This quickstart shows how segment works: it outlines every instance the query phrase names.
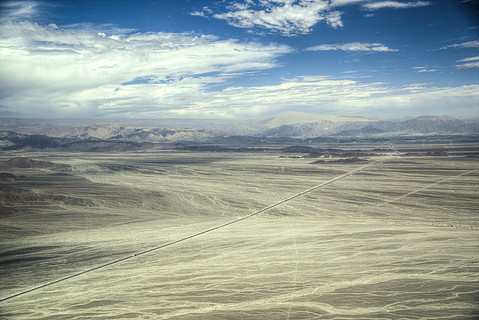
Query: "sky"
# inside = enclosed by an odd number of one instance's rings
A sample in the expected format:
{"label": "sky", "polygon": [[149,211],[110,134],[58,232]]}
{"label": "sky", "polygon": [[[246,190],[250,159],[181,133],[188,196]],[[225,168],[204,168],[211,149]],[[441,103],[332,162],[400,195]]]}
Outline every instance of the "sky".
{"label": "sky", "polygon": [[366,117],[380,119],[427,115],[449,115],[464,119],[479,118],[479,2],[468,0],[393,1],[377,0],[197,0],[100,0],[4,1],[0,2],[0,118],[200,118],[265,119],[287,112]]}

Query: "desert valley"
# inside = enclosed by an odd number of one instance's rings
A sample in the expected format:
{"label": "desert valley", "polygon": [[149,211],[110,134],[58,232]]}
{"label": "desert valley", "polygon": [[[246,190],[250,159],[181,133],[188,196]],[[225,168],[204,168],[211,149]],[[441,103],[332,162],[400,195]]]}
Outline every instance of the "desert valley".
{"label": "desert valley", "polygon": [[[111,139],[48,136],[33,132],[6,131],[2,134],[3,150],[0,156],[0,248],[1,288],[0,317],[10,319],[400,319],[475,319],[479,314],[479,259],[479,219],[477,213],[479,140],[473,135],[440,135],[337,137],[224,136],[215,140],[154,142]],[[181,129],[191,134],[204,128]],[[247,216],[275,204],[279,204],[252,216]]]}

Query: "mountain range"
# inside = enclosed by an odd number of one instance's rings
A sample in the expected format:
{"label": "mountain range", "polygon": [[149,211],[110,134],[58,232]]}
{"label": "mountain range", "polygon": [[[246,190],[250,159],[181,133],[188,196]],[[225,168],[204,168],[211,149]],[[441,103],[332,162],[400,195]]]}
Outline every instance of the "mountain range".
{"label": "mountain range", "polygon": [[135,144],[154,143],[212,143],[230,140],[252,141],[260,138],[281,139],[342,138],[382,138],[402,136],[445,135],[479,135],[479,120],[462,120],[448,116],[426,116],[411,118],[384,120],[378,120],[359,117],[346,117],[288,112],[274,118],[263,120],[182,119],[53,119],[49,120],[31,119],[0,119],[0,148],[7,149],[22,145],[34,148],[56,148],[74,143],[111,142],[120,143],[115,148],[123,149],[136,148]]}

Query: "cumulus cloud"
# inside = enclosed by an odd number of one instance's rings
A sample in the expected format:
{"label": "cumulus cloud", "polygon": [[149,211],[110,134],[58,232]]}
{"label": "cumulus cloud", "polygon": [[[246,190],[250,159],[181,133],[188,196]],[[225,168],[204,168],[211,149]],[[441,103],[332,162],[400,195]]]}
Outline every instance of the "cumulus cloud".
{"label": "cumulus cloud", "polygon": [[364,51],[387,52],[392,52],[399,51],[396,49],[392,49],[382,44],[378,43],[370,43],[352,42],[354,43],[336,44],[324,44],[307,48],[304,50],[311,51],[334,51],[338,50],[345,51]]}
{"label": "cumulus cloud", "polygon": [[[106,30],[63,28],[52,24],[47,26],[28,22],[14,22],[0,24],[0,104],[6,106],[1,112],[15,112],[16,116],[45,117],[155,117],[169,116],[265,118],[287,110],[296,109],[305,112],[317,112],[337,114],[362,114],[386,109],[402,111],[427,106],[448,108],[454,104],[473,110],[479,102],[479,86],[466,86],[455,88],[430,88],[426,87],[396,88],[380,83],[370,83],[341,79],[332,79],[321,75],[288,79],[276,85],[248,87],[227,85],[233,77],[277,67],[276,58],[292,51],[289,47],[276,44],[242,43],[236,40],[221,40],[213,36],[184,33],[128,33],[112,34]],[[393,49],[380,49],[380,44],[356,44],[333,50],[367,50],[387,51]],[[459,62],[474,63],[478,57],[471,57]]]}
{"label": "cumulus cloud", "polygon": [[214,36],[185,33],[137,33],[109,34],[104,30],[73,28],[61,28],[52,24],[47,26],[29,22],[5,22],[0,25],[0,102],[19,112],[33,112],[37,110],[39,115],[44,115],[45,110],[67,114],[85,113],[92,116],[116,112],[121,105],[163,108],[177,102],[179,106],[187,102],[187,97],[206,90],[213,84],[220,84],[230,78],[246,73],[278,67],[276,58],[291,51],[288,46],[275,44],[265,45],[253,42],[243,43],[233,39],[221,40]]}
{"label": "cumulus cloud", "polygon": [[202,11],[195,11],[190,13],[191,15],[224,20],[229,24],[236,27],[249,29],[260,34],[265,33],[256,29],[266,30],[273,33],[277,33],[287,36],[293,36],[310,33],[315,25],[322,22],[333,28],[338,28],[343,27],[343,23],[342,18],[343,12],[336,9],[349,5],[355,5],[363,3],[363,8],[370,10],[374,10],[387,7],[392,8],[410,8],[430,5],[432,3],[424,1],[408,2],[389,1],[371,2],[371,0],[260,0],[256,1],[250,0],[245,0],[242,2],[233,2],[222,12],[216,12],[205,6]]}
{"label": "cumulus cloud", "polygon": [[217,19],[224,20],[229,24],[236,27],[252,29],[257,27],[281,34],[286,36],[290,36],[309,33],[314,25],[322,21],[334,28],[342,27],[341,12],[332,10],[331,2],[324,0],[263,0],[256,3],[252,1],[241,2],[234,2],[228,6],[226,12],[218,13],[212,13],[210,9],[191,13],[194,15],[199,15],[203,14]]}
{"label": "cumulus cloud", "polygon": [[431,3],[426,1],[407,2],[391,1],[378,1],[380,2],[375,2],[363,4],[363,8],[370,10],[375,10],[385,8],[406,9],[410,8],[426,6],[431,5]]}
{"label": "cumulus cloud", "polygon": [[200,11],[193,11],[195,12],[190,12],[190,15],[194,16],[205,17],[206,19],[206,14],[204,12]]}
{"label": "cumulus cloud", "polygon": [[[457,105],[466,110],[476,110],[479,100],[479,86],[445,87],[392,87],[386,84],[329,78],[321,75],[287,79],[275,85],[250,87],[244,86],[231,86],[231,81],[237,77],[279,67],[278,58],[293,51],[290,47],[278,44],[264,44],[190,33],[141,32],[105,25],[79,24],[67,26],[45,25],[25,21],[22,17],[34,16],[39,8],[27,6],[26,0],[23,7],[12,7],[10,11],[11,20],[0,19],[0,103],[2,114],[33,117],[157,117],[168,116],[266,118],[293,108],[305,112],[341,114],[359,114],[370,111],[399,110],[412,110],[426,106],[439,109]],[[221,18],[244,28],[257,27],[287,35],[306,33],[319,21],[334,27],[342,27],[340,6],[366,2],[359,0],[262,0],[258,2],[233,3],[229,8],[230,17]],[[310,51],[323,50],[336,50],[366,52],[392,52],[397,50],[380,43],[353,42],[344,44],[325,44],[305,49]],[[458,60],[458,68],[468,68],[477,62],[477,56]],[[211,18],[216,15],[210,8],[192,14]],[[449,46],[453,48],[479,46],[472,41]],[[417,72],[433,71],[422,66]]]}

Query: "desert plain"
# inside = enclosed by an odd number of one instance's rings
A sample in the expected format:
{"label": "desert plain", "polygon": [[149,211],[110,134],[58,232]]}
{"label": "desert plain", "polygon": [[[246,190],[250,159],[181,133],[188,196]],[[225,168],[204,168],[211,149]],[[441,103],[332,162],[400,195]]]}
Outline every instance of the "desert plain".
{"label": "desert plain", "polygon": [[[478,203],[479,179],[478,143],[470,141],[460,145],[447,143],[431,145],[409,141],[393,143],[400,156],[383,143],[346,143],[335,147],[365,152],[359,161],[338,161],[334,158],[312,158],[301,152],[282,153],[280,147],[248,152],[221,152],[177,150],[113,153],[89,152],[5,152],[0,155],[2,161],[22,157],[71,166],[69,170],[59,167],[2,167],[0,229],[0,318],[9,319],[477,319],[479,312],[479,227]],[[141,255],[137,254],[243,217],[361,167],[372,164],[360,171],[247,219]],[[125,257],[131,257],[118,263],[92,270]],[[86,270],[93,271],[53,283]],[[426,152],[440,148],[443,152]]]}

